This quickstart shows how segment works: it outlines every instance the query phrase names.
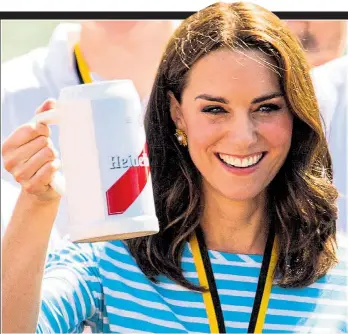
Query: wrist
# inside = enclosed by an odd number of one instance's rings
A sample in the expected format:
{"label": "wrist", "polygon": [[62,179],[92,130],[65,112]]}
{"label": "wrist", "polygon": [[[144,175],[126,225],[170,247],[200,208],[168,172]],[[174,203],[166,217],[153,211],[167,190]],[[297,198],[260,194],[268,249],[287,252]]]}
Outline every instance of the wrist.
{"label": "wrist", "polygon": [[33,207],[47,207],[58,206],[60,202],[60,196],[58,196],[50,198],[45,198],[43,197],[41,198],[35,195],[31,194],[28,193],[22,190],[19,196],[19,200],[29,204]]}

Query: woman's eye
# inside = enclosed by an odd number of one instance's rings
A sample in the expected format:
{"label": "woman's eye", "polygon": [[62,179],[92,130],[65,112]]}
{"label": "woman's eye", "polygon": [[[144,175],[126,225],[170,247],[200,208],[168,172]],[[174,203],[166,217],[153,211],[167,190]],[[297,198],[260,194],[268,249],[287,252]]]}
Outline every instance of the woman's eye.
{"label": "woman's eye", "polygon": [[255,111],[263,113],[271,113],[272,111],[276,111],[280,109],[280,106],[273,104],[264,104],[266,105],[262,105]]}
{"label": "woman's eye", "polygon": [[206,113],[217,114],[223,113],[227,113],[227,111],[221,107],[219,106],[207,106],[202,109],[202,112]]}

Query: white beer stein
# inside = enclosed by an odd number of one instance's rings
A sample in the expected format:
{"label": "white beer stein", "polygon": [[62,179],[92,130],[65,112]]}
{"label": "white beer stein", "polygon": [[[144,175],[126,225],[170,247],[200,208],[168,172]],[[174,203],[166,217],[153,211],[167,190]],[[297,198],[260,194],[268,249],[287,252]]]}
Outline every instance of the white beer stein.
{"label": "white beer stein", "polygon": [[74,242],[91,242],[133,238],[158,233],[159,227],[155,210],[149,162],[143,120],[143,112],[139,96],[131,80],[118,80],[67,87],[61,90],[56,109],[35,115],[35,122],[59,125],[59,140],[64,176],[56,174],[50,185],[62,194],[66,194],[68,203],[70,239]]}

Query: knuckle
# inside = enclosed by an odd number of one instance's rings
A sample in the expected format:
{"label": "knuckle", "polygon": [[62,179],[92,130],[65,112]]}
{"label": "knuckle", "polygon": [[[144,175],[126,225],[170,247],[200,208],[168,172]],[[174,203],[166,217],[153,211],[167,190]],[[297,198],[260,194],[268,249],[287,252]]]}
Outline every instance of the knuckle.
{"label": "knuckle", "polygon": [[7,138],[3,143],[1,147],[1,153],[4,158],[7,153],[9,148],[9,143],[8,145],[9,138]]}
{"label": "knuckle", "polygon": [[14,171],[12,174],[14,178],[18,183],[22,183],[23,182],[27,179],[26,172],[24,169],[21,169]]}
{"label": "knuckle", "polygon": [[23,183],[22,188],[28,193],[33,194],[35,191],[35,187],[33,183],[29,182],[24,184]]}
{"label": "knuckle", "polygon": [[51,159],[55,157],[55,155],[52,147],[45,146],[43,150],[44,150],[44,155],[47,159]]}
{"label": "knuckle", "polygon": [[27,125],[22,128],[24,129],[22,129],[26,137],[30,137],[30,138],[38,136],[38,132],[35,126],[36,125],[30,124]]}
{"label": "knuckle", "polygon": [[49,136],[50,132],[50,131],[49,127],[46,124],[40,123],[38,124],[37,125],[37,130],[39,134],[40,132],[40,134],[45,136]]}
{"label": "knuckle", "polygon": [[37,175],[37,180],[42,183],[44,179],[45,181],[51,173],[52,172],[51,170],[50,163],[46,163],[41,169],[40,172],[41,173]]}
{"label": "knuckle", "polygon": [[11,170],[13,166],[10,161],[9,159],[4,158],[3,161],[3,165],[6,171],[7,170],[9,173],[10,171]]}
{"label": "knuckle", "polygon": [[56,171],[56,169],[53,162],[54,161],[47,163],[43,166],[41,175],[39,177],[40,181],[43,182],[44,182],[45,179],[46,181],[52,178],[52,176]]}
{"label": "knuckle", "polygon": [[4,157],[3,163],[5,170],[8,170],[6,171],[11,172],[12,170],[15,166],[15,162],[13,158],[9,157]]}
{"label": "knuckle", "polygon": [[38,175],[36,175],[35,180],[35,184],[39,187],[41,188],[47,186],[49,183],[52,175],[51,174],[49,169],[48,169],[47,166],[43,167]]}
{"label": "knuckle", "polygon": [[46,136],[40,135],[42,136],[39,136],[37,140],[41,146],[45,146],[49,144],[48,138]]}
{"label": "knuckle", "polygon": [[13,176],[15,180],[19,183],[20,183],[25,180],[25,172],[22,170],[17,170],[13,172]]}

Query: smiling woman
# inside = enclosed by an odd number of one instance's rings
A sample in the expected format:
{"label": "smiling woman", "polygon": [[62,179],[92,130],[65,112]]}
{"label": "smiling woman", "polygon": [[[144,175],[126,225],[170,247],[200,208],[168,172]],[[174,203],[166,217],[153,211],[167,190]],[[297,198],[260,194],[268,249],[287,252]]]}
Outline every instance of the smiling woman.
{"label": "smiling woman", "polygon": [[[146,116],[146,124],[154,184],[158,192],[156,197],[159,217],[163,225],[160,233],[148,238],[129,241],[132,252],[145,272],[152,273],[167,272],[181,284],[192,286],[180,275],[179,254],[184,244],[199,224],[203,226],[208,247],[214,250],[258,254],[263,252],[269,227],[273,225],[279,240],[278,284],[285,287],[306,286],[322,276],[336,261],[334,252],[337,192],[332,184],[331,163],[305,56],[299,44],[288,28],[274,15],[260,7],[249,4],[237,3],[213,5],[187,19],[177,30],[168,45],[159,69]],[[177,127],[187,135],[188,148],[181,148],[173,135]],[[150,261],[143,259],[138,247],[146,249]]]}
{"label": "smiling woman", "polygon": [[[14,328],[10,320],[16,306],[13,301],[23,298],[21,312],[26,320],[22,332],[33,331],[37,322],[37,332],[78,332],[87,323],[97,332],[223,332],[240,333],[347,332],[347,250],[336,246],[336,190],[332,183],[331,161],[319,116],[318,107],[304,54],[296,39],[285,25],[272,13],[254,4],[238,2],[230,4],[217,3],[198,12],[182,22],[168,43],[159,66],[146,112],[145,123],[156,206],[160,229],[159,234],[128,240],[80,245],[68,243],[48,257],[45,271],[34,269],[24,282],[22,269],[12,270],[5,283],[7,328]],[[10,231],[5,236],[4,258],[7,264],[12,263],[20,245],[28,263],[34,258],[47,256],[45,246],[57,209],[57,194],[47,186],[51,200],[43,202],[36,199],[44,194],[28,194],[23,191],[17,204]],[[42,230],[35,241],[26,239],[24,226],[34,226]],[[10,251],[14,235],[23,235],[14,254]],[[19,142],[19,135],[15,133],[7,141],[7,147]],[[40,287],[28,298],[26,286],[29,279],[30,286]],[[3,155],[19,157],[24,144],[18,150]]]}

